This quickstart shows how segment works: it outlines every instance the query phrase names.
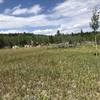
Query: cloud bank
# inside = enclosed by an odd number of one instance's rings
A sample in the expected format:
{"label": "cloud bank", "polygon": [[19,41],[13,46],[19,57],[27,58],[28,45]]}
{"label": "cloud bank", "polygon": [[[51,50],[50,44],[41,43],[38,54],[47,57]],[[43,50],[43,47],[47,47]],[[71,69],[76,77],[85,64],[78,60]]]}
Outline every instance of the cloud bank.
{"label": "cloud bank", "polygon": [[[47,13],[46,14],[41,11],[45,10],[38,4],[28,8],[22,8],[21,4],[11,9],[8,8],[4,10],[4,13],[0,14],[0,30],[5,30],[6,28],[7,32],[13,32],[13,30],[18,30],[22,32],[22,31],[33,32],[37,34],[53,34],[57,32],[55,31],[59,29],[62,31],[60,32],[68,33],[75,32],[79,32],[82,28],[85,31],[90,31],[89,24],[92,13],[92,11],[96,6],[99,10],[100,8],[100,0],[86,0],[84,3],[84,0],[67,0],[63,2],[59,4],[58,4]],[[26,30],[26,27],[37,27],[31,31],[30,30]],[[45,26],[45,29],[38,29],[38,27],[43,27]],[[48,26],[59,26],[52,29],[53,28]],[[25,17],[21,15],[28,15],[30,16]],[[0,0],[1,3],[2,0]],[[2,32],[4,31],[0,31]]]}

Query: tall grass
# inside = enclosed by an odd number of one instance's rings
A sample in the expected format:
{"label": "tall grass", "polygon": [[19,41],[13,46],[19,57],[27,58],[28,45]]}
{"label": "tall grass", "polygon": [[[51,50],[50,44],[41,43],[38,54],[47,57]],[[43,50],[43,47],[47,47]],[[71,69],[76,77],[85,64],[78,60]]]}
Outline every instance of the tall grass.
{"label": "tall grass", "polygon": [[[59,49],[53,49],[51,48],[49,49],[45,47],[37,48],[31,48],[23,49],[25,48],[15,49],[16,50],[10,49],[0,50],[0,96],[1,100],[100,100],[100,78],[99,74],[100,70],[100,56],[99,54],[97,60],[93,54],[95,50],[91,47],[87,46],[87,47],[82,46],[82,47],[75,48]],[[100,49],[98,49],[98,52],[100,52]]]}

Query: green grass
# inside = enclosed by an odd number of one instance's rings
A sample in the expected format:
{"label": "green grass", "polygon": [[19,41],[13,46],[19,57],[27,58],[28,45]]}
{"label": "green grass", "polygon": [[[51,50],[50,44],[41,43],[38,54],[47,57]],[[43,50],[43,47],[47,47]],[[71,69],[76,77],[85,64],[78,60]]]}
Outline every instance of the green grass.
{"label": "green grass", "polygon": [[[4,49],[0,50],[0,100],[100,100],[100,56],[99,54],[97,58],[93,55],[96,49],[90,46],[84,47],[86,46],[81,46],[83,47],[71,48],[62,49],[52,48],[48,48],[44,47],[38,48],[32,48],[8,49]],[[99,46],[98,52],[100,52],[100,48]]]}

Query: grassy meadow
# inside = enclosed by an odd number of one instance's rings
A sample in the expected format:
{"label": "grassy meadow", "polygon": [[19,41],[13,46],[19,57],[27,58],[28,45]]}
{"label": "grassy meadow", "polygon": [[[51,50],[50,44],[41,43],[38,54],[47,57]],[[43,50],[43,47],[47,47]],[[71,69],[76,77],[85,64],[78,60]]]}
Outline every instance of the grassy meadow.
{"label": "grassy meadow", "polygon": [[[31,48],[8,49],[1,49],[0,52],[0,100],[100,100],[100,55],[97,56],[97,59],[94,54],[95,50],[96,49],[91,46],[80,46],[82,47],[70,48],[49,48],[45,47]],[[100,48],[99,46],[98,52],[100,52]]]}

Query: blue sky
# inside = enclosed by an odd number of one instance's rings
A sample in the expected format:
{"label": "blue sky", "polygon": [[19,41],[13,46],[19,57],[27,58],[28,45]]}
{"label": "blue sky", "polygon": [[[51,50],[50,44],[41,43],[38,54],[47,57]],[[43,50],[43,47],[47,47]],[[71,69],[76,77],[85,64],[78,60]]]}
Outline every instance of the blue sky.
{"label": "blue sky", "polygon": [[96,7],[100,10],[100,0],[0,0],[0,33],[5,33],[24,32],[32,32],[36,34],[55,34],[58,29],[63,33],[80,32],[81,28],[82,29],[85,31],[91,31],[90,27],[89,29],[89,24],[92,13],[93,8]]}

